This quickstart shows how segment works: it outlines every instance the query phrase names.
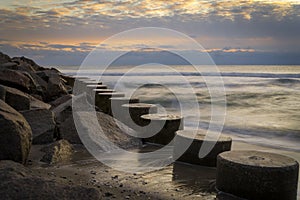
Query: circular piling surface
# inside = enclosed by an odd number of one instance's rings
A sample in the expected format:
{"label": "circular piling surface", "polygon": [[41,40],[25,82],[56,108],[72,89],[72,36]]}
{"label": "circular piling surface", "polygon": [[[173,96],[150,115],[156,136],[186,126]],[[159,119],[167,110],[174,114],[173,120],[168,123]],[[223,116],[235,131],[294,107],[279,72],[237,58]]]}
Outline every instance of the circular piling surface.
{"label": "circular piling surface", "polygon": [[126,111],[124,112],[128,114],[124,117],[126,117],[125,122],[128,126],[133,128],[136,127],[136,126],[129,122],[133,121],[136,125],[141,126],[146,126],[148,123],[141,119],[141,116],[147,114],[152,113],[156,113],[157,111],[157,106],[153,104],[141,103],[130,103],[128,104],[124,104],[123,103],[122,108]]}
{"label": "circular piling surface", "polygon": [[[176,132],[176,137],[175,137],[173,157],[179,161],[194,164],[206,166],[215,167],[217,163],[217,157],[220,153],[231,150],[232,140],[230,137],[223,136],[217,137],[219,138],[206,137],[206,130],[197,129],[199,130],[180,130]],[[199,158],[199,152],[204,142],[209,143],[209,145],[214,147],[210,151],[208,150],[207,154],[204,158]],[[187,150],[182,154],[182,144],[186,144],[184,143],[190,144]]]}
{"label": "circular piling surface", "polygon": [[121,97],[112,97],[111,99],[110,97],[111,104],[111,108],[114,109],[110,111],[110,114],[119,120],[123,122],[125,120],[124,116],[125,114],[124,110],[126,109],[121,105],[128,104],[139,103],[139,99],[135,98]]}
{"label": "circular piling surface", "polygon": [[91,90],[96,89],[107,89],[107,85],[101,85],[95,84],[91,84],[86,86],[87,88],[87,89]]}
{"label": "circular piling surface", "polygon": [[115,90],[111,89],[93,89],[93,92],[98,93],[112,93],[117,92]]}
{"label": "circular piling surface", "polygon": [[147,142],[154,143],[158,144],[165,145],[169,144],[173,139],[175,136],[176,131],[183,129],[183,117],[179,115],[169,114],[147,114],[141,116],[141,119],[147,123],[156,124],[160,125],[163,121],[165,123],[164,124],[161,130],[155,135],[151,137],[145,138],[146,143]]}
{"label": "circular piling surface", "polygon": [[217,177],[216,186],[218,190],[240,197],[248,199],[281,200],[297,200],[297,189],[299,165],[296,160],[282,155],[271,153],[255,151],[232,151],[230,152],[225,152],[218,155],[217,162]]}

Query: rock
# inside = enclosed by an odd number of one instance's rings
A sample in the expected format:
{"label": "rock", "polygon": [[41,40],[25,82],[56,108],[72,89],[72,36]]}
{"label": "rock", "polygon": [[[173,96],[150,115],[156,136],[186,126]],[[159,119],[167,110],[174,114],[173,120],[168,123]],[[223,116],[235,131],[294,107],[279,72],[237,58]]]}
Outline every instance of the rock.
{"label": "rock", "polygon": [[53,109],[66,102],[72,99],[72,95],[68,94],[63,96],[62,96],[58,98],[53,101],[49,102],[50,106],[51,104],[51,109]]}
{"label": "rock", "polygon": [[5,88],[0,85],[0,100],[5,101],[6,93],[6,92]]}
{"label": "rock", "polygon": [[29,78],[20,72],[18,71],[6,69],[2,70],[0,70],[0,84],[11,87],[16,88],[20,90],[25,92],[29,92],[31,87],[31,82],[30,78]]}
{"label": "rock", "polygon": [[[96,113],[81,111],[74,114],[75,118],[79,122],[78,127],[80,131],[85,134],[81,135],[82,139],[91,138],[96,141],[102,140],[103,138],[98,128],[100,125],[102,132],[109,141],[113,143],[117,146],[124,149],[132,148],[141,146],[142,144],[141,139],[136,138],[129,135],[136,135],[135,131],[134,131],[127,126],[120,122],[115,119],[109,115],[101,112],[95,112]],[[76,133],[77,137],[79,137],[77,131]],[[61,134],[65,134],[62,131]],[[95,118],[95,113],[97,118]]]}
{"label": "rock", "polygon": [[30,108],[33,109],[45,109],[49,110],[51,107],[51,105],[43,102],[44,101],[41,101],[38,99],[32,96],[28,95],[29,96],[30,104]]}
{"label": "rock", "polygon": [[6,68],[4,69],[10,69],[17,70],[17,68],[18,64],[14,62],[6,62],[8,63],[4,63],[0,64],[0,68],[2,69]]}
{"label": "rock", "polygon": [[48,85],[46,81],[45,81],[35,73],[34,72],[30,72],[26,75],[29,77],[30,77],[33,87],[32,85],[32,92],[33,92],[42,96],[45,97],[46,92],[47,93],[46,89],[47,91],[47,85]]}
{"label": "rock", "polygon": [[1,51],[0,54],[0,64],[7,63],[7,62],[11,62],[11,58],[7,55],[2,53]]}
{"label": "rock", "polygon": [[60,73],[53,69],[49,69],[41,72],[37,72],[36,74],[45,81],[47,82],[47,84],[46,97],[47,101],[51,101],[63,95],[65,95],[69,93],[64,85],[64,82],[62,78],[60,77]]}
{"label": "rock", "polygon": [[26,110],[30,110],[30,101],[28,95],[24,93],[19,90],[15,89],[16,88],[7,87],[0,85],[0,89],[1,88],[6,91],[5,100],[5,102],[15,109],[15,110],[19,111]]}
{"label": "rock", "polygon": [[216,188],[221,191],[227,193],[246,199],[287,200],[293,200],[297,199],[297,187],[298,181],[299,165],[297,161],[291,158],[281,155],[272,153],[255,151],[230,151],[219,154],[217,161],[217,171]]}
{"label": "rock", "polygon": [[17,110],[26,110],[39,108],[44,109],[50,109],[51,105],[45,103],[36,98],[21,91],[14,88],[9,87],[1,85],[0,86],[0,90],[5,90],[5,92],[7,95],[7,97],[5,99],[6,103],[8,104]]}
{"label": "rock", "polygon": [[78,135],[77,130],[75,126],[73,117],[71,114],[68,118],[59,125],[59,130],[60,138],[68,140],[71,144],[82,144],[81,140]]}
{"label": "rock", "polygon": [[59,140],[54,143],[49,145],[50,146],[45,147],[40,151],[42,151],[46,153],[41,160],[43,162],[45,162],[49,164],[53,164],[57,163],[70,161],[73,153],[73,148],[71,144],[66,140]]}
{"label": "rock", "polygon": [[70,76],[62,75],[62,77],[66,82],[69,86],[73,87],[75,82],[75,78]]}
{"label": "rock", "polygon": [[56,133],[56,125],[54,119],[54,114],[52,111],[45,109],[33,109],[35,110],[30,110],[21,112],[30,125],[31,126],[33,138],[32,143],[35,144],[45,144],[53,142],[54,137]]}
{"label": "rock", "polygon": [[18,62],[7,62],[9,63],[4,63],[0,65],[0,67],[4,69],[8,69],[20,71],[29,72],[34,72],[35,70],[29,65],[25,63],[26,64],[22,63],[21,64]]}
{"label": "rock", "polygon": [[15,57],[11,59],[14,62],[18,63],[20,65],[25,65],[29,66],[35,71],[43,70],[46,69],[42,67],[37,64],[32,60],[23,56],[21,57]]}
{"label": "rock", "polygon": [[0,130],[0,160],[12,160],[24,164],[26,163],[31,146],[31,142],[32,132],[30,127],[28,123],[24,117],[14,109],[4,102],[5,101],[0,100],[0,125],[1,129]]}
{"label": "rock", "polygon": [[95,189],[77,185],[72,186],[61,183],[57,181],[51,180],[44,178],[40,177],[32,171],[28,169],[17,163],[10,161],[0,161],[0,193],[1,199],[25,199],[30,200],[43,199],[48,200],[57,199],[72,200],[70,199],[83,200],[97,200],[101,199],[99,192]]}

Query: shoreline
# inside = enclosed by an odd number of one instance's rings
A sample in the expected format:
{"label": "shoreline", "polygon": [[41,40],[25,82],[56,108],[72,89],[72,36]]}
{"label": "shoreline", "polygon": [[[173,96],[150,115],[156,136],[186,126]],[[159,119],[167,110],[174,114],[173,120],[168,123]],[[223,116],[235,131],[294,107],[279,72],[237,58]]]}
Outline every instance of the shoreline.
{"label": "shoreline", "polygon": [[[90,195],[88,191],[92,191],[94,199],[212,199],[229,199],[219,195],[215,188],[216,182],[216,168],[175,162],[161,169],[144,173],[126,173],[109,168],[91,156],[82,144],[74,124],[74,116],[72,111],[73,87],[67,80],[74,83],[74,77],[68,77],[56,69],[46,69],[37,65],[33,61],[23,57],[12,59],[8,57],[1,73],[13,73],[25,79],[26,84],[15,79],[2,76],[3,92],[1,102],[8,111],[24,120],[24,124],[29,123],[28,136],[25,141],[28,155],[24,153],[21,161],[14,158],[4,160],[12,160],[24,164],[25,168],[19,164],[15,166],[16,174],[6,177],[6,173],[10,171],[12,163],[0,161],[2,174],[6,181],[2,186],[2,190],[10,187],[12,178],[18,185],[20,180],[28,178],[32,180],[38,179],[44,184],[54,183],[59,188],[69,186],[68,192],[74,192],[78,185],[84,190],[83,195]],[[102,123],[105,133],[112,141],[126,148],[138,151],[147,151],[158,148],[150,144],[142,145],[142,141],[129,136],[118,127],[110,115],[97,111],[95,120],[88,120],[91,127],[96,123]],[[232,150],[255,150],[279,153],[293,158],[300,162],[300,153],[288,151],[242,142],[238,142],[233,139],[232,144]],[[19,148],[23,148],[23,144],[15,143],[9,147],[11,151]],[[5,112],[0,114],[8,121],[14,119],[7,117]],[[33,189],[34,195],[40,195],[38,187]],[[17,175],[23,173],[22,169],[27,172],[21,178]],[[4,191],[5,195],[15,195],[8,191]],[[51,191],[46,187],[45,191],[51,196]],[[300,198],[299,189],[300,185],[298,179],[298,199]],[[14,98],[6,98],[6,94],[14,96]],[[84,126],[85,130],[89,132],[89,126]],[[21,97],[22,101],[14,102]],[[26,78],[27,74],[33,79]],[[15,126],[22,126],[21,122]],[[85,115],[87,119],[90,115]],[[19,129],[10,130],[12,132]],[[72,199],[69,195],[68,199]]]}

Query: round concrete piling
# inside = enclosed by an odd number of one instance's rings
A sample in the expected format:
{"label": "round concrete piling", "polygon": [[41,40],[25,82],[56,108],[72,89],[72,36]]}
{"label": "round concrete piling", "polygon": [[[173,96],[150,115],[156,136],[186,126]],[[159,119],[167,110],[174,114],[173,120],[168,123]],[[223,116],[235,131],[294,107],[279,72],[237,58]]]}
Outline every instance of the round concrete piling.
{"label": "round concrete piling", "polygon": [[112,89],[93,89],[93,92],[98,93],[115,93],[116,91]]}
{"label": "round concrete piling", "polygon": [[144,122],[145,123],[151,123],[154,128],[156,123],[158,127],[159,126],[164,122],[164,124],[161,130],[153,136],[146,138],[145,139],[146,142],[154,143],[158,144],[165,145],[169,144],[173,139],[175,136],[176,131],[184,129],[183,128],[183,117],[178,115],[170,114],[149,114],[145,115],[142,115],[141,118]]}
{"label": "round concrete piling", "polygon": [[112,92],[107,92],[105,93],[96,93],[95,98],[95,105],[104,112],[104,113],[109,114],[111,109],[111,103],[110,98],[115,97],[124,97],[125,95],[124,93]]}
{"label": "round concrete piling", "polygon": [[94,84],[90,85],[86,85],[86,91],[88,94],[89,95],[95,95],[95,93],[98,92],[93,90],[97,89],[107,89],[107,86],[105,85],[99,85]]}
{"label": "round concrete piling", "polygon": [[114,117],[123,122],[125,121],[124,115],[125,115],[124,109],[125,110],[122,106],[122,105],[127,104],[139,103],[139,99],[135,98],[121,97],[114,97],[110,99],[111,101],[111,108],[114,108],[110,111],[110,115],[114,116]]}
{"label": "round concrete piling", "polygon": [[92,84],[88,85],[86,85],[86,87],[88,90],[99,89],[107,89],[108,88],[107,85]]}
{"label": "round concrete piling", "polygon": [[[232,140],[230,137],[221,136],[215,139],[209,137],[205,138],[206,134],[206,130],[197,129],[199,130],[181,130],[177,131],[174,143],[174,148],[173,157],[179,161],[187,163],[200,165],[205,166],[215,167],[217,162],[217,157],[220,153],[231,150]],[[204,158],[199,158],[199,152],[204,142],[208,144],[213,147]],[[187,150],[182,154],[182,148],[181,150],[183,144],[190,144]]]}
{"label": "round concrete piling", "polygon": [[87,85],[102,85],[102,82],[99,82],[95,80],[83,80],[83,82]]}
{"label": "round concrete piling", "polygon": [[[129,127],[133,128],[137,126],[143,127],[141,126],[146,126],[148,123],[141,119],[141,116],[144,115],[157,112],[157,106],[153,104],[141,103],[132,103],[130,104],[123,104],[122,106],[124,113],[128,113],[127,114],[127,115],[125,114],[124,118],[125,122],[123,122],[129,126]],[[134,124],[131,123],[133,122]]]}
{"label": "round concrete piling", "polygon": [[217,175],[216,186],[218,190],[243,198],[249,199],[280,200],[297,200],[297,189],[299,165],[296,160],[282,155],[271,153],[255,151],[231,151],[219,154],[217,161]]}

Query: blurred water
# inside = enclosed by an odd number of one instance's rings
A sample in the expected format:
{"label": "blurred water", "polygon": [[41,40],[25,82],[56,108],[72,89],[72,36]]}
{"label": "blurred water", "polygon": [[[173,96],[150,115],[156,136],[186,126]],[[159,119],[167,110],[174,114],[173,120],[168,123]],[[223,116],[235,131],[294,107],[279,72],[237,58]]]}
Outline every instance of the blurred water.
{"label": "blurred water", "polygon": [[[218,66],[224,82],[227,106],[226,116],[223,133],[232,135],[235,139],[256,144],[260,144],[292,151],[300,152],[300,66]],[[154,66],[149,68],[132,73],[126,77],[127,81],[124,85],[124,90],[131,88],[135,88],[138,84],[148,82],[145,86],[136,91],[134,95],[139,98],[144,102],[160,104],[166,108],[171,112],[179,112],[180,108],[175,96],[167,87],[172,87],[185,98],[189,98],[189,94],[187,94],[187,86],[176,81],[179,77],[179,74],[164,71]],[[211,97],[206,82],[203,80],[214,79],[218,74],[214,72],[210,73],[207,72],[200,75],[190,66],[174,66],[174,69],[180,72],[193,87],[199,103],[201,115],[200,119],[188,118],[185,124],[186,128],[192,128],[199,120],[201,128],[207,128],[211,118]],[[101,78],[103,82],[113,88],[115,84],[131,67],[116,67],[108,69]],[[80,75],[96,79],[102,71],[97,69],[84,69]],[[68,74],[75,75],[78,67],[59,67],[61,71]],[[165,80],[167,83],[163,86],[151,83],[151,80]],[[193,114],[194,110],[191,108],[188,112]]]}

